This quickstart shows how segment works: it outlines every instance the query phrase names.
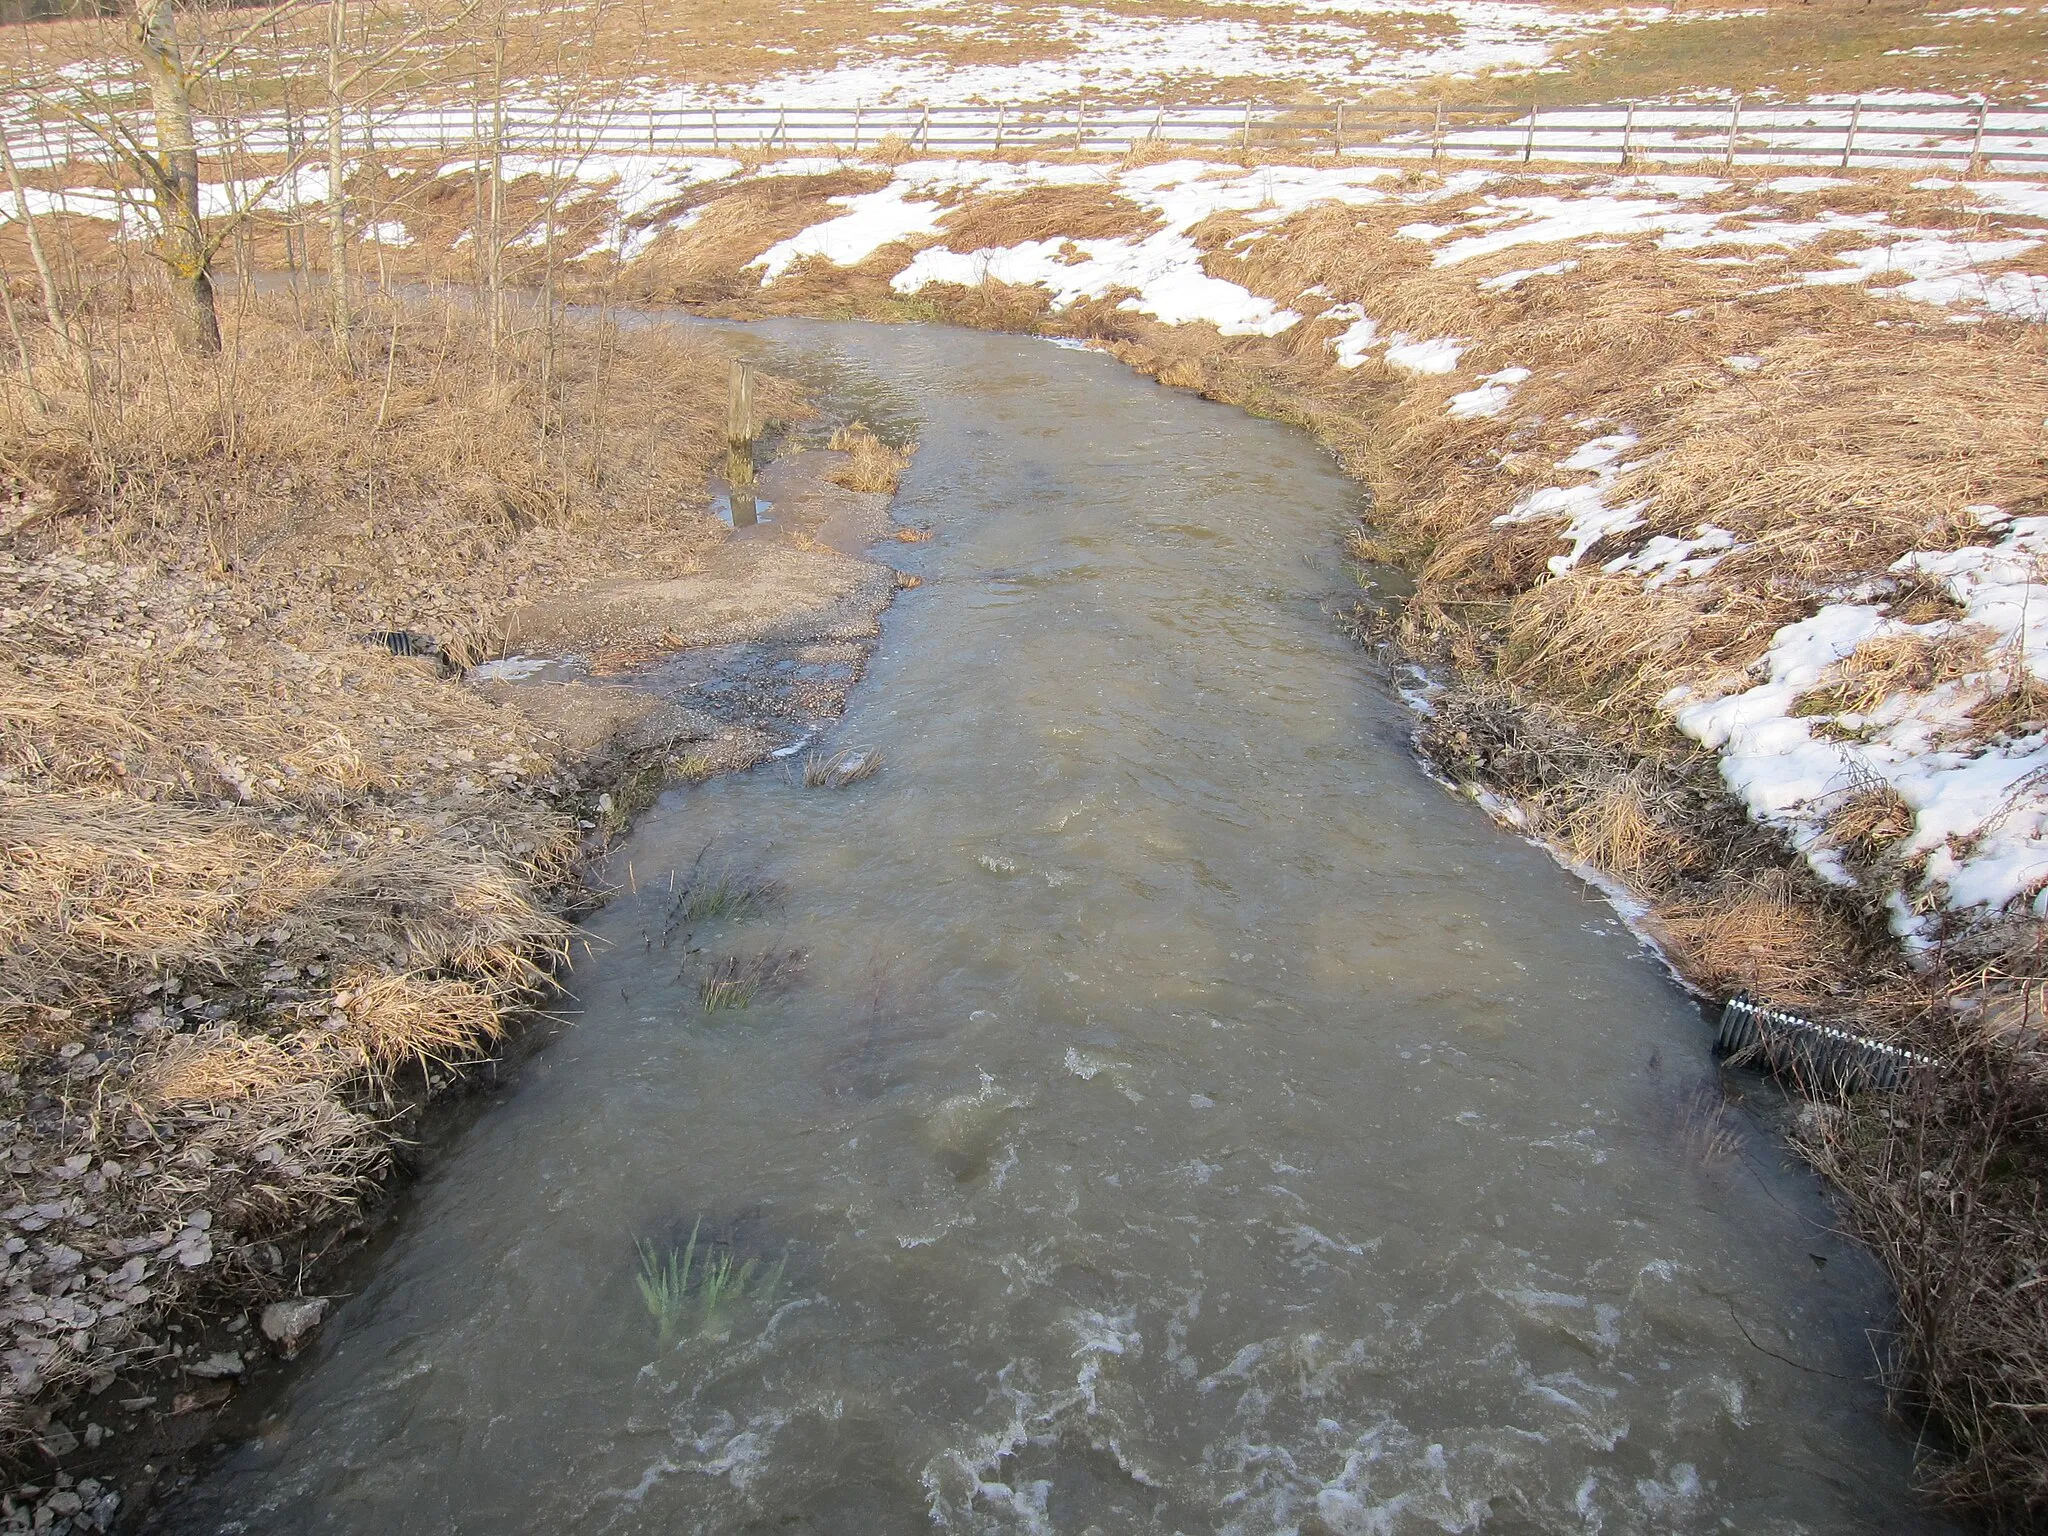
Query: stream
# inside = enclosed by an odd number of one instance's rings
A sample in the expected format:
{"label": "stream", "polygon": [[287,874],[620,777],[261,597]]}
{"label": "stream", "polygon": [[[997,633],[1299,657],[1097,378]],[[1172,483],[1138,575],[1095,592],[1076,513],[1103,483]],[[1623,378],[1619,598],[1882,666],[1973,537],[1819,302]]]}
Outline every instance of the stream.
{"label": "stream", "polygon": [[[1329,1533],[1946,1530],[1911,1505],[1909,1433],[1884,1417],[1873,1352],[1886,1292],[1772,1129],[1724,1090],[1771,1101],[1756,1079],[1717,1071],[1700,1013],[1595,891],[1427,777],[1411,752],[1412,717],[1330,619],[1362,493],[1305,434],[1142,380],[1111,359],[1009,335],[792,321],[751,325],[769,365],[803,375],[832,410],[920,442],[896,514],[937,534],[885,557],[925,579],[891,608],[867,679],[826,745],[879,750],[881,771],[844,789],[805,788],[798,758],[667,793],[615,857],[620,896],[591,920],[564,1032],[409,1193],[395,1234],[278,1391],[266,1417],[164,1515],[175,1532],[1036,1532]],[[700,986],[721,960],[794,953],[804,962],[742,1007],[703,1008]],[[664,1338],[649,1296],[686,1255],[695,1266]],[[702,1275],[746,1271],[737,1293],[705,1306]],[[722,880],[728,911],[680,910]]]}

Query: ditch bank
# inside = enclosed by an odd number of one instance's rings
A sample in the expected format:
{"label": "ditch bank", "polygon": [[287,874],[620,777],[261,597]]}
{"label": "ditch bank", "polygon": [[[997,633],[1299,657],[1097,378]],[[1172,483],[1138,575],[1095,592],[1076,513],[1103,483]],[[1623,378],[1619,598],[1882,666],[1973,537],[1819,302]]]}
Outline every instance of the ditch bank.
{"label": "ditch bank", "polygon": [[[545,1038],[554,972],[580,938],[573,922],[611,895],[610,845],[662,788],[795,753],[845,708],[899,579],[864,551],[889,529],[889,491],[906,457],[857,430],[829,448],[793,386],[768,376],[757,387],[781,454],[760,476],[768,517],[734,532],[707,511],[706,473],[722,454],[728,344],[556,321],[552,403],[531,388],[539,337],[483,358],[450,310],[414,300],[366,316],[378,357],[341,359],[277,297],[240,303],[211,408],[177,419],[184,362],[128,333],[121,385],[67,378],[65,358],[43,358],[35,398],[11,398],[4,554],[0,918],[6,937],[6,1260],[0,1422],[20,1483],[0,1504],[7,1529],[101,1530],[131,1519],[245,1380],[302,1347],[326,1312],[323,1282],[380,1224],[392,1178],[414,1171],[439,1117]],[[619,404],[608,374],[631,367],[660,394]]]}
{"label": "ditch bank", "polygon": [[772,321],[757,330],[779,353],[847,357],[870,380],[866,420],[915,423],[921,445],[899,507],[938,536],[908,557],[926,585],[889,613],[870,677],[832,738],[883,754],[880,774],[825,794],[767,766],[665,798],[620,850],[638,876],[587,925],[596,945],[569,978],[579,1021],[413,1192],[410,1215],[261,1416],[163,1515],[173,1532],[601,1527],[1336,1531],[1426,1526],[1947,1528],[1906,1500],[1911,1436],[1884,1419],[1864,1333],[1886,1304],[1874,1264],[1829,1229],[1816,1185],[1721,1087],[1697,1012],[1593,894],[1418,771],[1405,707],[1361,669],[1328,615],[1356,592],[1340,557],[1362,495],[1306,434],[1148,383],[1108,358],[962,329]]}
{"label": "ditch bank", "polygon": [[[2031,1289],[2048,1258],[2039,911],[2048,869],[2048,808],[2039,778],[2048,651],[2031,616],[2048,482],[2038,447],[2048,396],[2041,318],[2048,312],[2048,190],[2030,182],[1903,173],[1686,175],[1165,158],[920,160],[532,162],[522,203],[547,229],[564,200],[601,239],[577,266],[594,288],[727,316],[844,315],[1038,332],[1101,348],[1162,382],[1312,428],[1376,496],[1354,548],[1367,589],[1352,626],[1393,664],[1425,667],[1423,750],[1568,857],[1621,884],[1683,976],[1711,997],[1740,989],[1939,1057],[1949,1068],[1912,1100],[1822,1106],[1799,1122],[1800,1149],[1835,1180],[1847,1219],[1891,1266],[1902,1309],[1887,1368],[1902,1407],[1932,1421],[1929,1481],[1995,1520],[2031,1522],[2048,1506],[2048,1331]],[[433,219],[435,166],[392,162],[384,206],[406,231],[402,261],[436,272],[460,232]]]}

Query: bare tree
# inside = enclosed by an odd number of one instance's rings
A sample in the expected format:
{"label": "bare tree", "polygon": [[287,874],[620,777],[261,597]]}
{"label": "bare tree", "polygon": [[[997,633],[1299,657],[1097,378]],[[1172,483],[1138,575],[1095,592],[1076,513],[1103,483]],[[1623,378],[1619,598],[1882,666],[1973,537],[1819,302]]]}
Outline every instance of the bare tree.
{"label": "bare tree", "polygon": [[159,253],[169,274],[173,338],[187,352],[210,354],[220,351],[220,334],[210,268],[216,244],[210,247],[200,208],[199,159],[192,100],[192,78],[186,71],[179,46],[173,0],[137,0],[129,33],[148,88],[156,133],[155,153],[132,159],[148,184],[156,206]]}
{"label": "bare tree", "polygon": [[[285,165],[251,188],[231,188],[226,214],[209,221],[201,198],[197,87],[218,78],[223,67],[257,32],[312,1],[291,0],[192,61],[186,57],[178,34],[176,0],[137,0],[128,29],[129,50],[140,66],[149,98],[154,142],[146,142],[111,93],[100,95],[72,79],[60,89],[24,84],[19,89],[28,100],[86,130],[148,188],[156,252],[169,278],[173,335],[182,349],[204,355],[220,351],[220,330],[214,299],[212,265],[223,246],[278,186],[293,178],[314,152],[312,145],[288,145]],[[346,15],[342,0],[333,0],[328,68],[329,232],[334,325],[344,339],[350,321],[345,272],[350,224],[343,185],[346,169],[345,107],[351,92],[373,73],[425,37],[459,26],[482,1],[470,0],[443,17],[418,24],[350,70],[342,70]]]}

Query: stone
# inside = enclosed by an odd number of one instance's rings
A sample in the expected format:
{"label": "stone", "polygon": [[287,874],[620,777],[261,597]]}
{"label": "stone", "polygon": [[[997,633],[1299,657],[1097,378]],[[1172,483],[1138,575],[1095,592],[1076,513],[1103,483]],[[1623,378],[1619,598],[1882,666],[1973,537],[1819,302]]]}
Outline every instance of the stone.
{"label": "stone", "polygon": [[272,1303],[264,1308],[259,1319],[259,1326],[263,1334],[288,1355],[295,1353],[303,1337],[322,1322],[329,1304],[325,1298],[301,1297]]}
{"label": "stone", "polygon": [[187,1373],[207,1379],[216,1379],[239,1376],[244,1371],[244,1363],[240,1354],[224,1351],[214,1353],[201,1360],[187,1364],[183,1367]]}

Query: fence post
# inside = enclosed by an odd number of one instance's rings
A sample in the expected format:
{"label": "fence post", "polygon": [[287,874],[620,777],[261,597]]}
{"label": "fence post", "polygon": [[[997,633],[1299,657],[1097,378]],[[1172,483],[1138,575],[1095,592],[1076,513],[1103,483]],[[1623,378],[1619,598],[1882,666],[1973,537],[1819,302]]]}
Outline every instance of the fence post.
{"label": "fence post", "polygon": [[929,103],[924,103],[922,107],[920,124],[913,142],[915,147],[929,148],[929,136],[931,113]]}
{"label": "fence post", "polygon": [[779,139],[786,150],[790,145],[787,137],[786,120],[787,107],[778,108],[778,116],[774,127],[767,142],[771,146]]}
{"label": "fence post", "polygon": [[1147,137],[1156,143],[1161,136],[1165,111],[1163,103],[1156,107],[1152,127]]}
{"label": "fence post", "polygon": [[1533,147],[1537,123],[1538,105],[1532,102],[1525,138],[1522,160],[1526,164],[1533,159]]}
{"label": "fence post", "polygon": [[753,373],[750,365],[736,357],[732,363],[729,388],[727,430],[727,475],[729,502],[733,526],[737,528],[754,525],[758,519],[755,492],[753,393]]}
{"label": "fence post", "polygon": [[852,151],[857,154],[860,148],[861,141],[863,108],[861,104],[857,102],[854,112]]}
{"label": "fence post", "polygon": [[1849,168],[1855,140],[1859,125],[1862,102],[1859,96],[1853,105],[1839,168]]}
{"label": "fence post", "polygon": [[1985,170],[1983,148],[1988,112],[1988,98],[1980,99],[1978,104],[1970,158],[1966,168],[1966,175],[1982,175]]}
{"label": "fence post", "polygon": [[1083,149],[1085,129],[1084,125],[1085,113],[1085,106],[1076,104],[1076,122],[1074,142],[1074,151],[1079,152]]}
{"label": "fence post", "polygon": [[1627,103],[1627,112],[1624,125],[1621,151],[1618,169],[1626,168],[1633,157],[1632,140],[1636,117],[1637,103],[1633,99]]}
{"label": "fence post", "polygon": [[1727,147],[1724,159],[1724,170],[1733,170],[1744,97],[1738,95],[1732,102],[1729,121]]}
{"label": "fence post", "polygon": [[1343,124],[1344,103],[1340,100],[1334,107],[1333,138],[1333,153],[1341,156],[1343,152]]}
{"label": "fence post", "polygon": [[714,152],[718,150],[720,145],[717,111],[715,104],[709,108],[709,120],[711,140],[711,147]]}
{"label": "fence post", "polygon": [[1242,127],[1242,148],[1248,154],[1252,143],[1252,103],[1248,100],[1244,103]]}
{"label": "fence post", "polygon": [[1434,162],[1442,159],[1445,119],[1445,106],[1440,100],[1436,105],[1432,134],[1431,158]]}

